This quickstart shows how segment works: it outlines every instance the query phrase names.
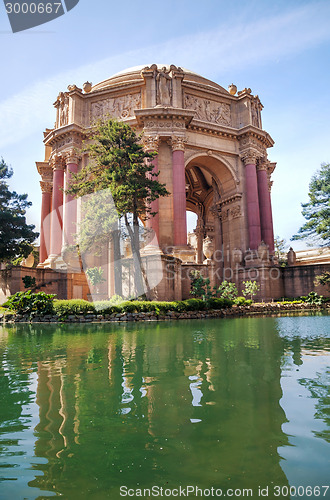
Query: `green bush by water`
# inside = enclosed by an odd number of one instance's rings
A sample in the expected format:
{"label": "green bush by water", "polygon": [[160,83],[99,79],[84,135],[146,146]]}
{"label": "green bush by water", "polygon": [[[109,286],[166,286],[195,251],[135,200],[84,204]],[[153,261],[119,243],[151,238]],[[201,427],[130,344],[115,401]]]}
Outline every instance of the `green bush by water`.
{"label": "green bush by water", "polygon": [[34,293],[30,290],[26,292],[18,292],[8,298],[6,302],[3,306],[9,309],[14,311],[18,314],[22,314],[23,315],[27,314],[31,316],[45,315],[54,314],[54,302],[55,295],[51,294],[47,294],[43,292]]}

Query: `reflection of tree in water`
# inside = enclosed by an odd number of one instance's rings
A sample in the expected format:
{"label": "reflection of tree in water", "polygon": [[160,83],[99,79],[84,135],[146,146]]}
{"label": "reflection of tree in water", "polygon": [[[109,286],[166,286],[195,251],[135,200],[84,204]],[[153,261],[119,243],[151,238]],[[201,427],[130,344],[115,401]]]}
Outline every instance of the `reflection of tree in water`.
{"label": "reflection of tree in water", "polygon": [[316,436],[322,438],[330,443],[330,372],[329,368],[325,373],[318,373],[316,379],[300,379],[299,383],[308,389],[311,393],[312,398],[318,399],[318,402],[315,404],[316,412],[314,416],[315,418],[323,420],[326,425],[327,425],[327,429],[320,431],[313,431]]}

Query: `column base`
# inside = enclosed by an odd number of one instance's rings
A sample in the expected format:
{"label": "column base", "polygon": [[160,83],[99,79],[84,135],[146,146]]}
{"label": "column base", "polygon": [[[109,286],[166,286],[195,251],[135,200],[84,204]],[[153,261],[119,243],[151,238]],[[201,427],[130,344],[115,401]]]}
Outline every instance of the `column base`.
{"label": "column base", "polygon": [[43,268],[47,269],[47,268],[55,270],[65,271],[69,270],[67,265],[64,261],[61,256],[57,255],[50,255],[43,264]]}

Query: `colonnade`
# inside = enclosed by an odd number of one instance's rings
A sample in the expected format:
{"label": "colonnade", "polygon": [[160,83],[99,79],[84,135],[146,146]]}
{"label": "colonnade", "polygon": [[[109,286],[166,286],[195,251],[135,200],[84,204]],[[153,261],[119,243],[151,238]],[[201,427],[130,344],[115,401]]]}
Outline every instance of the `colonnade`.
{"label": "colonnade", "polygon": [[[52,170],[52,182],[41,180],[42,198],[41,220],[40,263],[47,262],[47,266],[60,257],[66,247],[74,244],[74,236],[76,232],[77,212],[77,201],[70,195],[65,193],[74,173],[78,172],[79,157],[73,152],[61,155],[55,155],[49,163]],[[270,254],[274,253],[274,240],[271,201],[266,162],[258,162],[255,156],[247,155],[242,158],[245,166],[245,182],[246,202],[249,242],[249,248],[256,251],[262,240],[268,245]],[[172,149],[172,164],[173,188],[171,193],[173,208],[173,246],[180,247],[187,245],[185,166],[184,153],[185,138],[175,136],[168,141]],[[159,221],[159,199],[153,201],[150,208],[152,212],[157,212],[156,216],[148,218],[145,225],[154,231],[158,241],[160,232]],[[159,151],[159,137],[148,137],[145,146],[148,151]],[[153,171],[158,173],[158,156],[153,159]],[[201,241],[198,249],[199,261],[202,257]]]}
{"label": "colonnade", "polygon": [[274,254],[274,241],[273,224],[270,191],[270,187],[268,182],[267,167],[267,162],[257,161],[256,157],[252,155],[248,155],[243,158],[245,166],[245,183],[247,213],[249,240],[249,246],[251,250],[256,250],[263,240],[268,245],[270,254]]}
{"label": "colonnade", "polygon": [[52,180],[44,181],[40,182],[42,193],[41,221],[40,242],[40,264],[46,264],[47,267],[52,267],[52,263],[59,258],[66,247],[74,244],[74,236],[77,231],[76,227],[77,217],[77,202],[71,195],[64,193],[71,181],[72,175],[78,172],[79,157],[71,151],[65,155],[55,155],[49,162],[52,174]]}

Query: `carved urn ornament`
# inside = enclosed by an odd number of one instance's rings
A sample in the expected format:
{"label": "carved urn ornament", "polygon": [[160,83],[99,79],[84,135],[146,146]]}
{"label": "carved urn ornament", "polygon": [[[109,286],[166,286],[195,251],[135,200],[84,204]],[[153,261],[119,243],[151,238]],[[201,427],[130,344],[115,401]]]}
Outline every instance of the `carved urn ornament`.
{"label": "carved urn ornament", "polygon": [[231,95],[235,95],[237,91],[237,88],[235,84],[234,86],[233,82],[230,86],[229,84],[228,90]]}
{"label": "carved urn ornament", "polygon": [[86,81],[83,85],[83,89],[85,93],[87,93],[91,92],[92,88],[92,83],[87,81],[87,83]]}
{"label": "carved urn ornament", "polygon": [[203,252],[207,260],[210,260],[212,256],[214,251],[214,247],[212,239],[208,236],[203,240]]}

